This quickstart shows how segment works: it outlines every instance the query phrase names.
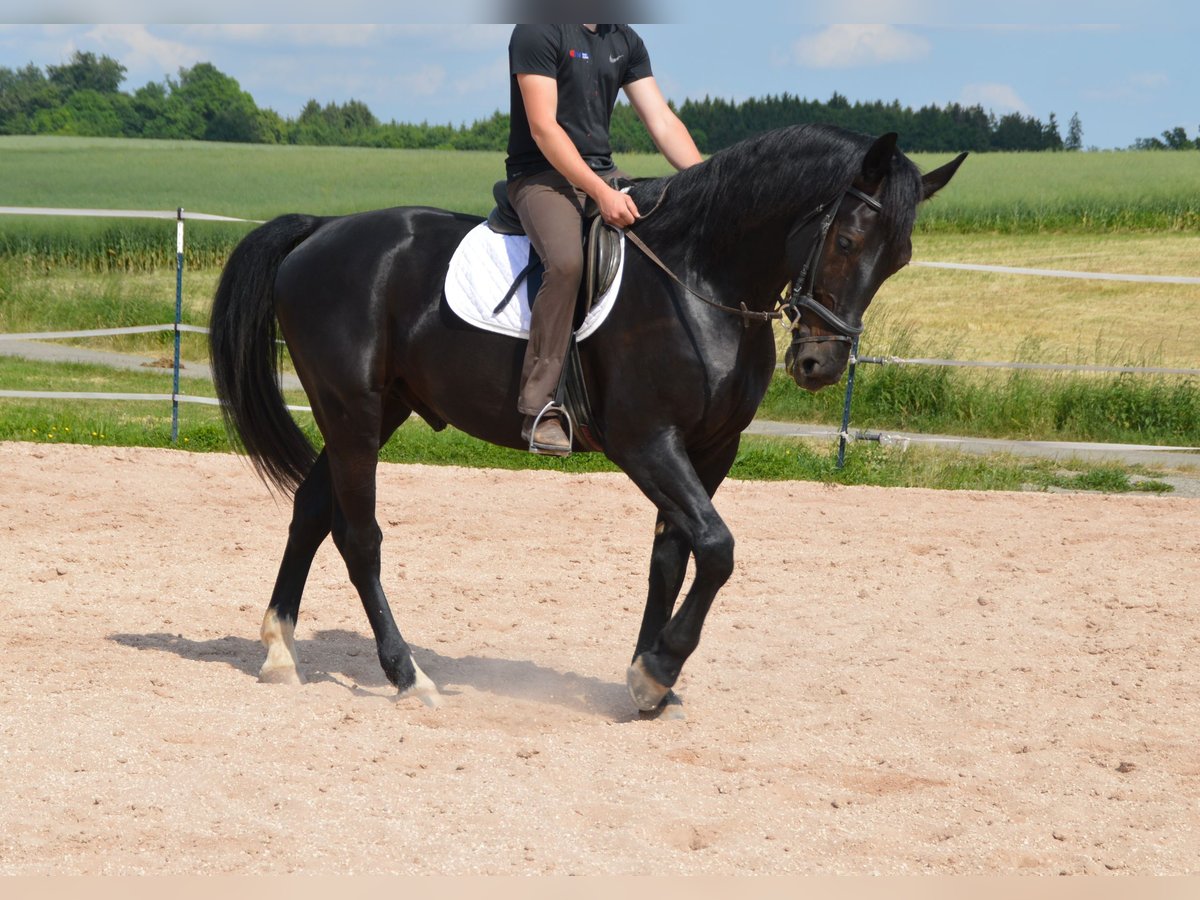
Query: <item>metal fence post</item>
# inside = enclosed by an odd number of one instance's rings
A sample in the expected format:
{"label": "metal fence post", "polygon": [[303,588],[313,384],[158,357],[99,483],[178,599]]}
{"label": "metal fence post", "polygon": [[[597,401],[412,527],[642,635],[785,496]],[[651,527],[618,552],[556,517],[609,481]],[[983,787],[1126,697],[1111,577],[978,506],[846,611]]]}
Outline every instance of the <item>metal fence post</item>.
{"label": "metal fence post", "polygon": [[836,468],[840,471],[844,466],[844,462],[850,417],[852,396],[859,343],[859,338],[855,336],[851,347],[847,380],[839,442]]}
{"label": "metal fence post", "polygon": [[177,212],[176,294],[175,299],[173,377],[171,442],[175,444],[178,440],[179,422],[179,402],[181,354],[182,296],[182,283],[184,240],[184,228],[183,207],[178,207]]}

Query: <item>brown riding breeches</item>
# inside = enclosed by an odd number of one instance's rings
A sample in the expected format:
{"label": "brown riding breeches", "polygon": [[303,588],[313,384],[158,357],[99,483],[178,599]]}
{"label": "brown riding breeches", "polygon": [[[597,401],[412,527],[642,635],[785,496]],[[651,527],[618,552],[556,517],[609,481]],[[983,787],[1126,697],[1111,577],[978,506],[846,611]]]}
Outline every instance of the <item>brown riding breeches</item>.
{"label": "brown riding breeches", "polygon": [[[576,301],[583,275],[582,216],[588,197],[554,169],[512,180],[507,187],[509,198],[533,247],[545,265],[542,283],[533,303],[530,337],[523,364],[518,410],[525,415],[536,415],[555,398],[571,334]],[[614,170],[602,175],[606,180],[621,173]]]}

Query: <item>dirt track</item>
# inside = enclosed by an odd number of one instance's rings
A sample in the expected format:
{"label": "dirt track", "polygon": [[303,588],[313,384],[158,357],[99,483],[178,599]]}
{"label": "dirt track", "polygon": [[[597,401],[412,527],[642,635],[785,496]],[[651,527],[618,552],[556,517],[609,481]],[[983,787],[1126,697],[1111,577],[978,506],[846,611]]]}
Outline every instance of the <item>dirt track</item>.
{"label": "dirt track", "polygon": [[964,493],[728,482],[716,500],[738,539],[738,566],[680,683],[687,721],[644,721],[633,714],[622,679],[640,616],[654,512],[625,478],[383,466],[379,483],[385,579],[401,627],[445,697],[440,710],[394,700],[379,670],[363,613],[330,546],[317,556],[297,633],[306,687],[260,686],[257,632],[289,519],[242,462],[225,455],[0,443],[0,604],[4,633],[0,667],[0,873],[281,872],[554,873],[1193,873],[1200,872],[1200,587],[1200,499]]}

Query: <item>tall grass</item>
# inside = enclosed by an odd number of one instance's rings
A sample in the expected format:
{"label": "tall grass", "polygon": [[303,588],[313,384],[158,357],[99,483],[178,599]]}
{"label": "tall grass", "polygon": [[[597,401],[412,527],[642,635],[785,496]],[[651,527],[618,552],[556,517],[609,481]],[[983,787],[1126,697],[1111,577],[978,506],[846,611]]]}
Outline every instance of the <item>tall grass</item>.
{"label": "tall grass", "polygon": [[[85,138],[5,137],[0,137],[4,176],[4,205],[72,208],[186,210],[265,220],[289,211],[333,215],[395,205],[434,205],[484,215],[490,207],[490,183],[504,176],[503,154],[216,144],[198,142]],[[0,216],[0,254],[34,267],[72,266],[89,271],[141,271],[174,264],[174,222],[164,221]],[[187,226],[186,265],[218,268],[250,225],[192,221]]]}
{"label": "tall grass", "polygon": [[[5,205],[126,209],[192,210],[257,219],[298,211],[331,216],[392,205],[431,205],[485,216],[491,206],[490,185],[503,176],[503,153],[218,144],[199,142],[88,138],[0,136]],[[1094,233],[1135,230],[1200,232],[1200,168],[1193,153],[1123,151],[1098,153],[999,153],[973,155],[947,190],[922,210],[917,229],[926,233],[967,232],[1029,233],[1051,231]],[[165,222],[104,222],[0,216],[0,256],[25,260],[30,265],[75,266],[92,271],[137,271],[173,262],[173,225]],[[219,266],[246,228],[212,223],[189,225],[188,266]],[[624,156],[617,162],[632,175],[658,175],[670,170],[664,159],[651,156]],[[945,162],[945,155],[920,154],[913,157],[926,170]]]}
{"label": "tall grass", "polygon": [[[989,153],[972,155],[960,169],[949,188],[922,208],[917,229],[927,233],[995,232],[1009,234],[1052,232],[1111,233],[1121,231],[1200,232],[1200,164],[1194,152],[1110,151],[1082,153]],[[945,161],[944,155],[916,154],[912,158],[926,171]]]}
{"label": "tall grass", "polygon": [[[89,272],[147,272],[175,267],[175,222],[131,219],[85,219],[69,217],[4,217],[0,219],[0,260],[10,260],[33,272],[46,273],[65,268]],[[191,268],[221,268],[235,244],[254,226],[234,223],[191,222],[186,224],[185,266]]]}
{"label": "tall grass", "polygon": [[[992,369],[983,370],[936,366],[860,364],[857,368],[852,410],[852,427],[1015,439],[1116,442],[1200,446],[1200,385],[1193,377]],[[781,373],[775,377],[759,410],[760,418],[840,425],[845,384],[813,394],[799,390],[791,379]],[[894,324],[874,331],[860,354],[926,358],[953,358],[953,346],[936,348],[920,343],[906,327]],[[1042,362],[1037,342],[1029,342],[1017,355],[1017,362]],[[1142,367],[1154,360],[1138,360]]]}
{"label": "tall grass", "polygon": [[263,220],[289,211],[332,215],[393,205],[415,204],[440,205],[484,215],[490,205],[490,183],[504,177],[503,153],[489,153],[330,147],[278,146],[179,141],[0,136],[5,173],[5,205],[95,208],[189,210]]}
{"label": "tall grass", "polygon": [[[491,185],[504,176],[503,153],[327,147],[289,147],[178,141],[0,136],[0,151],[5,169],[4,205],[58,208],[186,210],[265,220],[290,211],[332,216],[396,205],[429,205],[485,216],[492,206]],[[142,271],[174,264],[174,223],[170,221],[60,217],[0,216],[0,257],[16,258],[32,268],[68,266],[90,271]],[[194,221],[187,224],[185,265],[218,268],[251,225]],[[632,174],[659,174],[670,168],[663,160],[651,157],[633,157],[621,163]]]}
{"label": "tall grass", "polygon": [[[1138,467],[1077,463],[1070,471],[1054,461],[999,456],[977,457],[929,449],[901,450],[859,443],[849,446],[844,469],[836,468],[834,443],[759,438],[747,436],[728,476],[737,480],[800,480],[847,484],[983,490],[1042,490],[1053,487],[1111,491],[1170,491],[1170,485],[1144,476],[1156,474]],[[178,443],[170,443],[170,403],[26,400],[0,400],[0,440],[104,446],[145,446],[205,452],[228,452],[232,449],[215,408],[184,406]],[[491,446],[450,428],[436,434],[421,421],[413,420],[401,427],[380,451],[383,462],[478,466],[515,470],[535,469],[571,473],[616,472],[617,468],[601,454],[576,454],[564,460]],[[84,384],[112,374],[78,366],[66,369],[72,378]],[[316,446],[321,441],[310,417],[298,413],[298,422]],[[151,377],[131,375],[132,382],[143,383]],[[156,390],[144,384],[142,390]]]}
{"label": "tall grass", "polygon": [[[141,275],[124,272],[90,273],[64,268],[30,273],[20,262],[0,257],[0,333],[89,330],[161,324],[174,322],[175,278],[171,270],[159,269]],[[172,349],[173,336],[169,331],[145,334],[91,338],[70,342],[91,348],[150,354],[165,353]],[[206,327],[208,320],[208,301],[217,272],[209,269],[209,275],[195,270],[185,271],[183,323]],[[201,361],[207,357],[206,336],[187,332],[182,337],[183,358]]]}

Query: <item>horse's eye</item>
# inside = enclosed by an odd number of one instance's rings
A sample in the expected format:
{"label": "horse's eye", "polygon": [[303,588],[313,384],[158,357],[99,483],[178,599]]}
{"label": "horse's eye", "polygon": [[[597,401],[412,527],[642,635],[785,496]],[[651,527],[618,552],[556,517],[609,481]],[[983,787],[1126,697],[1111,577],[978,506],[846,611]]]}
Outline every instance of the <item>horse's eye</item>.
{"label": "horse's eye", "polygon": [[837,245],[840,250],[847,253],[851,251],[853,246],[852,241],[846,236],[839,235],[837,238]]}

